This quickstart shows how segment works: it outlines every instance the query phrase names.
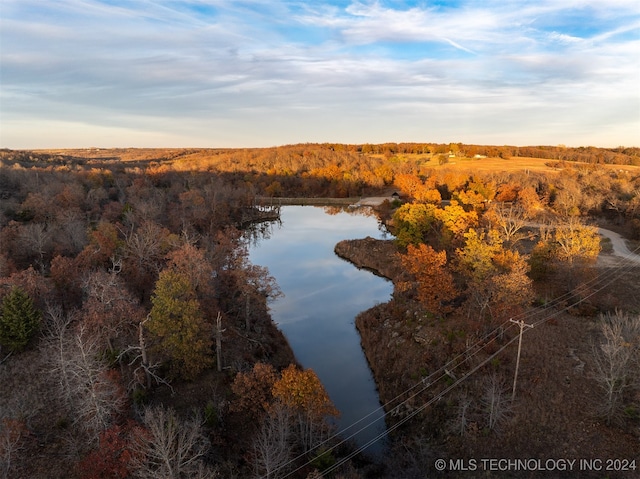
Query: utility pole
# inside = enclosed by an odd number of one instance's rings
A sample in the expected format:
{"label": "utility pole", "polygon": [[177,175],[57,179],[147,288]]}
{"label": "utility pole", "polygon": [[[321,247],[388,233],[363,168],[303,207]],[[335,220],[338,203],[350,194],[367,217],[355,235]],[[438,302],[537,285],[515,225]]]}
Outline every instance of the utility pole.
{"label": "utility pole", "polygon": [[515,323],[513,324],[518,324],[520,328],[518,349],[516,367],[514,375],[513,387],[512,392],[512,396],[511,400],[513,401],[515,397],[517,377],[518,375],[519,365],[521,352],[522,338],[524,327],[533,328],[533,325],[525,324],[524,320],[516,321],[510,318],[510,322]]}

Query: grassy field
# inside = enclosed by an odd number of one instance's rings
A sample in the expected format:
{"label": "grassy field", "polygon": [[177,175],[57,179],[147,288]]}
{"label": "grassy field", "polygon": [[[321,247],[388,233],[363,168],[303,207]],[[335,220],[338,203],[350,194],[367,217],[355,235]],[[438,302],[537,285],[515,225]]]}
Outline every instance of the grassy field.
{"label": "grassy field", "polygon": [[[419,165],[424,168],[442,169],[459,168],[465,170],[486,172],[497,171],[503,172],[526,171],[548,173],[560,171],[563,167],[582,168],[598,168],[602,167],[613,170],[622,170],[640,174],[640,166],[612,164],[594,164],[571,161],[561,162],[557,160],[526,157],[513,157],[505,158],[489,157],[483,158],[449,157],[447,163],[440,164],[438,155],[431,156],[427,154],[400,154],[389,159],[389,162],[407,162]],[[215,164],[219,159],[220,152],[234,156],[235,150],[242,159],[247,150],[241,149],[139,148],[115,148],[111,149],[97,148],[88,149],[59,149],[33,150],[38,152],[52,155],[67,156],[97,160],[118,160],[124,162],[163,162],[172,163],[180,169],[189,168],[189,165],[198,165]],[[383,154],[367,154],[373,158],[384,158]]]}
{"label": "grassy field", "polygon": [[[562,164],[557,160],[540,158],[522,157],[515,157],[503,158],[493,157],[479,158],[453,157],[449,158],[447,163],[440,164],[436,157],[430,158],[429,155],[421,154],[404,154],[398,156],[396,160],[393,159],[389,161],[404,161],[416,163],[428,168],[441,169],[454,167],[466,170],[483,171],[483,172],[494,171],[516,171],[555,172],[559,171],[560,167],[549,166],[555,164]],[[577,168],[585,168],[602,167],[615,170],[622,170],[639,173],[640,167],[631,165],[605,164],[592,164],[572,161],[568,161],[563,164]],[[384,155],[370,155],[369,156],[382,158]]]}

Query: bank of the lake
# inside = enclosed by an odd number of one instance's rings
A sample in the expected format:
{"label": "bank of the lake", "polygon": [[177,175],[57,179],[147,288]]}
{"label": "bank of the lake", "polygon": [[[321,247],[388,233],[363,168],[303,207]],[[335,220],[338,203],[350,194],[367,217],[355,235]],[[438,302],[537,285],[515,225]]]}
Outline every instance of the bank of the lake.
{"label": "bank of the lake", "polygon": [[396,246],[394,240],[383,240],[370,237],[361,239],[347,240],[343,240],[336,244],[334,250],[336,254],[345,260],[351,263],[358,268],[368,270],[377,275],[388,279],[395,283],[401,279],[405,274],[401,265]]}

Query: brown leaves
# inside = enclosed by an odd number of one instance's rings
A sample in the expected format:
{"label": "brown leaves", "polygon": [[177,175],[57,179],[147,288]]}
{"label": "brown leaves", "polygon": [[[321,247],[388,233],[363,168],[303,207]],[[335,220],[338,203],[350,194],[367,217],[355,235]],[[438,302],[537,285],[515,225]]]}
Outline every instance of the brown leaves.
{"label": "brown leaves", "polygon": [[237,398],[232,404],[231,409],[238,412],[243,412],[248,414],[254,418],[260,417],[268,408],[273,398],[272,393],[273,386],[278,379],[278,375],[275,369],[270,364],[260,363],[256,363],[251,371],[245,372],[241,372],[237,374],[232,385],[232,391],[236,394]]}
{"label": "brown leaves", "polygon": [[[407,254],[401,257],[403,266],[414,276],[417,283],[417,292],[418,298],[430,312],[436,315],[442,315],[451,309],[445,304],[455,298],[457,294],[452,275],[446,267],[447,260],[445,251],[437,252],[429,245],[423,244],[418,246],[408,245]],[[404,283],[405,288],[410,285]]]}

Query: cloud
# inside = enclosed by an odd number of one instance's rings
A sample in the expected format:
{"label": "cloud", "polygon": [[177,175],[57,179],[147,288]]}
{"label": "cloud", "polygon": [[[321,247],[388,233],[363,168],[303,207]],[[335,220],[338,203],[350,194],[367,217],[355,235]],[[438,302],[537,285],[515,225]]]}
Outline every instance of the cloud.
{"label": "cloud", "polygon": [[[635,1],[613,0],[604,7],[601,1],[460,1],[433,7],[421,2],[343,2],[193,0],[131,1],[66,0],[46,3],[33,0],[4,0],[0,22],[2,74],[0,94],[3,122],[0,147],[74,146],[72,133],[54,136],[44,125],[85,125],[76,143],[96,144],[109,130],[140,132],[140,147],[166,135],[177,146],[248,146],[310,141],[378,142],[387,141],[472,141],[486,144],[485,138],[498,138],[498,143],[588,143],[598,125],[598,109],[617,121],[618,128],[601,139],[603,145],[632,144],[638,135],[629,135],[639,121],[628,106],[638,105],[638,89],[632,84],[639,76],[637,32],[640,20]],[[20,132],[26,123],[42,130],[35,136]],[[557,129],[549,130],[545,116],[554,116]]]}

